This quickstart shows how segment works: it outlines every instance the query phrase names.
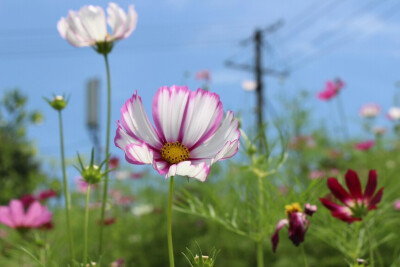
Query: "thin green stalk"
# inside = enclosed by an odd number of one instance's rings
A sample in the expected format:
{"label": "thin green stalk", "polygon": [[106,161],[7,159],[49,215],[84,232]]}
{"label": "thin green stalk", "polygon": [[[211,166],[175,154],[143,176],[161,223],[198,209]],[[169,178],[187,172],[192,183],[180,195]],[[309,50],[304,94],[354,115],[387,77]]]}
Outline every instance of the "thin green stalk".
{"label": "thin green stalk", "polygon": [[86,206],[85,211],[84,230],[84,250],[83,259],[84,265],[85,267],[87,263],[87,259],[88,241],[88,230],[89,212],[90,193],[91,184],[88,184],[86,194]]}
{"label": "thin green stalk", "polygon": [[170,177],[169,196],[168,200],[167,219],[167,227],[168,245],[169,259],[170,267],[174,267],[174,257],[173,250],[172,231],[172,209],[173,191],[174,177],[172,176]]}
{"label": "thin green stalk", "polygon": [[262,240],[261,240],[257,242],[257,267],[264,267],[264,259],[263,248],[263,244]]}
{"label": "thin green stalk", "polygon": [[[110,133],[111,111],[111,81],[109,63],[107,54],[104,54],[105,63],[107,76],[107,114],[106,137],[106,147],[105,154],[108,158],[110,147]],[[103,195],[101,211],[99,240],[99,257],[102,258],[103,242],[103,231],[104,227],[105,209],[106,204],[107,200],[108,186],[108,180],[109,176],[108,172],[109,164],[109,160],[107,160],[105,164],[105,172],[106,172],[103,190]]]}
{"label": "thin green stalk", "polygon": [[[260,234],[262,233],[263,225],[263,219],[262,215],[264,214],[264,205],[263,190],[264,192],[263,177],[259,175],[257,176],[258,180],[258,192],[259,216],[259,230]],[[264,265],[263,243],[263,236],[260,236],[260,240],[257,243],[257,266],[259,267],[263,267]]]}
{"label": "thin green stalk", "polygon": [[301,250],[304,263],[304,266],[307,267],[309,266],[307,260],[304,248],[304,245],[300,245],[300,248]]}
{"label": "thin green stalk", "polygon": [[371,266],[375,266],[374,263],[373,249],[372,248],[371,238],[368,226],[365,220],[363,220],[363,223],[365,227],[365,231],[367,232],[368,241],[369,251],[370,262]]}
{"label": "thin green stalk", "polygon": [[340,115],[342,130],[344,135],[345,141],[348,141],[349,139],[349,133],[348,131],[346,117],[344,112],[344,108],[339,94],[337,97],[337,103],[338,111]]}
{"label": "thin green stalk", "polygon": [[69,191],[66,171],[65,160],[64,145],[63,128],[62,115],[60,109],[58,112],[59,118],[60,140],[62,170],[63,176],[63,185],[65,200],[66,221],[67,223],[67,232],[69,243],[69,247],[71,255],[71,260],[73,267],[75,263],[75,257],[74,246],[71,228],[70,217],[71,203]]}

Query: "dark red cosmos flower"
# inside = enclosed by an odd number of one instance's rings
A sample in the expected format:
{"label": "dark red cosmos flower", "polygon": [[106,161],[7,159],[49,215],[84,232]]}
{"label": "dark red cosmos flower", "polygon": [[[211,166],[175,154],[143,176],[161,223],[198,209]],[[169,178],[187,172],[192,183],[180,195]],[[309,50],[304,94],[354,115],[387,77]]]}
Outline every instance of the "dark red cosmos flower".
{"label": "dark red cosmos flower", "polygon": [[30,206],[31,204],[37,200],[35,196],[31,194],[27,194],[27,195],[22,196],[20,199],[22,203],[25,208]]}
{"label": "dark red cosmos flower", "polygon": [[119,167],[119,158],[117,157],[111,157],[109,160],[109,165],[111,169],[115,169]]}
{"label": "dark red cosmos flower", "polygon": [[277,225],[274,233],[271,238],[273,252],[277,252],[276,251],[279,241],[279,231],[285,226],[289,226],[289,238],[296,247],[301,243],[304,242],[304,238],[309,226],[309,222],[306,215],[310,216],[317,211],[317,207],[315,205],[305,204],[305,209],[304,213],[303,213],[299,204],[294,202],[293,204],[285,206],[286,212],[288,218],[280,220]]}
{"label": "dark red cosmos flower", "polygon": [[368,211],[376,209],[378,204],[381,200],[383,193],[383,187],[374,195],[377,185],[377,177],[376,170],[370,170],[367,185],[363,194],[360,181],[356,172],[350,169],[346,172],[345,178],[346,184],[350,192],[348,192],[341,186],[336,178],[329,178],[327,184],[334,197],[341,201],[344,205],[337,204],[326,198],[320,198],[320,200],[324,206],[330,210],[332,215],[333,216],[345,222],[350,223],[357,221],[361,221],[362,217],[366,215]]}
{"label": "dark red cosmos flower", "polygon": [[52,189],[48,189],[48,190],[41,191],[38,196],[38,198],[40,201],[44,201],[50,198],[57,197],[57,193],[53,190]]}

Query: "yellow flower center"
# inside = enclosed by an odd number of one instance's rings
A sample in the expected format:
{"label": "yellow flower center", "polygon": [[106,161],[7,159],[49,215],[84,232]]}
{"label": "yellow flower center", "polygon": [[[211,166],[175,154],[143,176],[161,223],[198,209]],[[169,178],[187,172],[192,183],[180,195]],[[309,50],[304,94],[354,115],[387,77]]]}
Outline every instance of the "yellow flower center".
{"label": "yellow flower center", "polygon": [[161,150],[161,155],[164,160],[171,164],[175,164],[186,160],[190,157],[189,151],[185,146],[178,141],[174,142],[176,143],[166,143]]}
{"label": "yellow flower center", "polygon": [[302,210],[299,203],[295,202],[297,203],[293,203],[290,205],[285,205],[285,211],[287,215],[289,215],[294,212],[302,212]]}

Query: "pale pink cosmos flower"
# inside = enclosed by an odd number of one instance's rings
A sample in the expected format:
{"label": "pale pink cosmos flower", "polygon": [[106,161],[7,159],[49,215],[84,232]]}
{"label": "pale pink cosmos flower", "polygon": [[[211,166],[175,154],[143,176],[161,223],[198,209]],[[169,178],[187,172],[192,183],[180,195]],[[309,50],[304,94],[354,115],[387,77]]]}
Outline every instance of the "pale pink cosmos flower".
{"label": "pale pink cosmos flower", "polygon": [[397,210],[400,210],[400,199],[399,199],[397,200],[396,200],[394,204],[394,208]]}
{"label": "pale pink cosmos flower", "polygon": [[373,118],[380,114],[381,109],[379,105],[372,103],[368,103],[370,104],[364,104],[366,105],[362,106],[359,112],[359,115],[364,118]]}
{"label": "pale pink cosmos flower", "polygon": [[389,109],[387,116],[390,120],[400,120],[400,107],[393,107]]}
{"label": "pale pink cosmos flower", "polygon": [[[137,18],[138,17],[133,5],[129,5],[128,14],[115,3],[109,3],[107,10],[108,17],[106,23],[106,17],[103,8],[91,5],[82,7],[78,12],[71,10],[66,18],[62,17],[57,24],[57,28],[61,36],[65,39],[72,45],[77,47],[94,46],[98,44],[98,43],[109,42],[126,38],[132,33],[136,26]],[[111,34],[107,32],[107,22],[112,31]]]}
{"label": "pale pink cosmos flower", "polygon": [[354,148],[361,151],[365,151],[370,149],[375,145],[375,141],[373,140],[368,140],[370,141],[366,141],[355,144]]}
{"label": "pale pink cosmos flower", "polygon": [[321,170],[314,170],[309,174],[309,178],[313,180],[315,179],[324,178],[326,176],[326,172]]}
{"label": "pale pink cosmos flower", "polygon": [[257,82],[253,80],[244,80],[242,83],[242,88],[246,91],[255,91],[257,88]]}
{"label": "pale pink cosmos flower", "polygon": [[239,124],[232,111],[228,111],[223,120],[223,106],[218,95],[201,89],[192,92],[185,86],[175,86],[170,87],[166,86],[159,88],[153,99],[152,111],[155,128],[151,123],[145,112],[140,96],[135,93],[123,106],[121,110],[121,124],[119,120],[115,138],[115,145],[125,151],[125,159],[132,164],[149,164],[162,175],[167,178],[174,175],[187,176],[204,182],[207,178],[212,164],[218,161],[233,157],[238,152],[240,132],[238,128]]}
{"label": "pale pink cosmos flower", "polygon": [[47,224],[51,222],[52,214],[46,207],[41,205],[38,201],[33,202],[28,208],[26,212],[25,211],[22,201],[14,199],[15,200],[11,200],[9,206],[0,206],[0,223],[1,223],[15,229],[21,229],[38,228]]}

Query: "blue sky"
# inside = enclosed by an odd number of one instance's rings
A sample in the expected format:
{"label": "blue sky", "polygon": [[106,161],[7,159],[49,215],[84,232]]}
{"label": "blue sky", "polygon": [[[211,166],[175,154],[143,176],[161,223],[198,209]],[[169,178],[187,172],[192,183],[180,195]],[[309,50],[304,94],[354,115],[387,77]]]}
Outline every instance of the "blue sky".
{"label": "blue sky", "polygon": [[[280,19],[284,19],[284,26],[266,39],[270,45],[264,49],[264,65],[282,70],[288,69],[291,75],[283,82],[271,77],[266,78],[268,102],[273,102],[278,112],[284,112],[276,101],[278,96],[292,97],[302,89],[307,89],[313,96],[322,89],[326,80],[341,77],[348,83],[341,95],[352,133],[356,135],[360,133],[358,110],[364,103],[373,102],[381,105],[384,112],[392,105],[396,81],[400,79],[400,4],[394,0],[382,1],[345,0],[337,1],[304,0],[264,1],[215,0],[205,1],[173,0],[160,1],[140,0],[116,2],[126,10],[129,4],[134,4],[139,17],[137,28],[130,37],[117,43],[110,55],[113,95],[112,121],[119,120],[121,105],[137,90],[149,113],[153,95],[161,85],[183,84],[183,75],[187,70],[192,74],[185,82],[193,91],[203,84],[192,77],[197,70],[208,69],[212,72],[211,90],[219,93],[225,107],[250,117],[254,101],[254,95],[241,89],[241,82],[245,79],[252,79],[252,74],[225,68],[224,61],[228,58],[240,63],[253,63],[253,46],[239,46],[240,41],[250,36],[256,27],[264,27]],[[102,140],[104,139],[105,111],[105,69],[102,57],[89,48],[74,48],[60,37],[56,29],[57,21],[71,10],[78,10],[82,5],[95,4],[107,8],[108,1],[55,1],[45,0],[29,1],[0,1],[0,90],[17,87],[29,96],[29,108],[42,110],[45,114],[44,124],[29,129],[29,137],[37,143],[40,157],[59,157],[57,117],[41,97],[64,93],[71,96],[70,104],[64,113],[66,153],[73,157],[78,149],[82,153],[90,152],[91,147],[89,136],[85,128],[85,85],[88,79],[98,77],[102,82]],[[314,98],[307,104],[316,112],[315,119],[338,120],[336,110],[331,111],[332,106]],[[123,156],[117,148],[112,148],[112,153]],[[381,123],[391,125],[382,116]],[[116,130],[113,123],[112,134]]]}

